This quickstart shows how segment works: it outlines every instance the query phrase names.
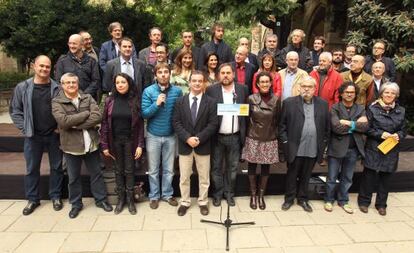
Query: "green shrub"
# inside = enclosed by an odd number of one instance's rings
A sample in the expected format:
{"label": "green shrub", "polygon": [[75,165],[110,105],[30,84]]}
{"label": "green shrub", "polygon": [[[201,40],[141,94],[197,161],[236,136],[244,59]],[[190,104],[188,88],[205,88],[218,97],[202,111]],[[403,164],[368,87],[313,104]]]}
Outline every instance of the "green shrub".
{"label": "green shrub", "polygon": [[26,73],[18,72],[19,73],[13,72],[0,72],[0,90],[10,89],[17,85],[17,83],[21,82],[21,81],[25,80],[31,76]]}

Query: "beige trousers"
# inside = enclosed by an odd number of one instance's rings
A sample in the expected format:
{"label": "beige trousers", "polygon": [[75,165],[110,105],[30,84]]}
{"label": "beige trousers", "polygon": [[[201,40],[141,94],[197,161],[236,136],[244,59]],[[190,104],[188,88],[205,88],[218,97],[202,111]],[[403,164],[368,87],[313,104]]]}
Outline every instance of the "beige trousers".
{"label": "beige trousers", "polygon": [[179,155],[180,182],[179,186],[180,186],[181,197],[180,204],[188,207],[191,205],[190,192],[190,178],[192,174],[193,162],[193,158],[195,159],[198,176],[199,182],[199,190],[198,205],[208,205],[208,190],[210,183],[210,155],[199,155],[192,151],[192,153],[188,155]]}

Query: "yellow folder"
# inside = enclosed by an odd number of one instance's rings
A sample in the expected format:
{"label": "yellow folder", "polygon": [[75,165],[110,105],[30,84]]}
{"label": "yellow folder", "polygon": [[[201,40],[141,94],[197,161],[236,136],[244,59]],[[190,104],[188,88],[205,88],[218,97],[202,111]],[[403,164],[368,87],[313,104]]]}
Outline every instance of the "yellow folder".
{"label": "yellow folder", "polygon": [[398,141],[391,137],[390,137],[386,139],[379,145],[378,144],[378,149],[384,154],[386,154],[395,147],[398,143]]}

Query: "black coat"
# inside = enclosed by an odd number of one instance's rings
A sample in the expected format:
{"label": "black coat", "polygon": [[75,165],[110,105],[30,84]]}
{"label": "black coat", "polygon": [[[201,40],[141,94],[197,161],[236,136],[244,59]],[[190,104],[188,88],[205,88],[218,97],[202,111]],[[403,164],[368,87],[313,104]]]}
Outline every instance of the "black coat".
{"label": "black coat", "polygon": [[313,64],[310,53],[310,50],[306,47],[302,45],[301,47],[297,48],[292,45],[293,44],[288,44],[286,47],[281,50],[281,57],[283,60],[284,65],[280,67],[285,68],[288,66],[285,62],[287,53],[291,51],[295,51],[298,53],[299,57],[299,62],[298,67],[308,72],[308,73],[312,71],[313,69]]}
{"label": "black coat", "polygon": [[[245,85],[247,85],[249,93],[250,94],[252,94],[252,86],[253,78],[255,71],[254,65],[246,62],[245,65]],[[234,72],[234,80],[236,83],[240,83],[238,81],[236,67],[236,62],[232,61],[231,64],[232,67]]]}
{"label": "black coat", "polygon": [[[394,63],[392,59],[384,56],[383,58],[382,56],[381,62],[383,62],[385,66],[385,71],[384,76],[390,80],[391,82],[395,82],[397,78],[396,68]],[[365,57],[365,60],[364,71],[368,73],[368,74],[372,74],[372,65],[377,61],[373,58],[374,57],[369,55]]]}
{"label": "black coat", "polygon": [[201,99],[195,124],[192,122],[189,98],[189,94],[187,94],[176,101],[173,117],[173,128],[178,137],[178,151],[180,155],[188,155],[193,151],[193,148],[186,143],[187,139],[193,136],[198,136],[200,143],[194,150],[198,155],[206,155],[210,154],[211,146],[211,138],[217,131],[218,125],[217,108],[215,101],[211,98],[204,94]]}
{"label": "black coat", "polygon": [[259,64],[257,60],[257,55],[253,54],[254,53],[249,52],[247,57],[249,61],[249,63],[254,65],[254,72],[258,72],[257,71],[259,68]]}
{"label": "black coat", "polygon": [[[121,73],[121,62],[119,57],[116,58],[111,60],[107,62],[103,80],[102,89],[107,92],[111,91],[113,86],[114,86],[114,78],[117,74]],[[142,94],[143,88],[145,83],[145,79],[144,79],[146,71],[146,67],[144,62],[135,58],[132,58],[132,63],[134,70],[134,82],[139,93],[139,95]]]}
{"label": "black coat", "polygon": [[218,66],[223,63],[228,63],[234,60],[234,56],[233,56],[231,48],[224,41],[220,41],[220,43],[215,45],[214,41],[210,41],[205,43],[204,43],[201,48],[201,62],[203,62],[204,63],[208,55],[208,54],[213,52],[217,54],[219,59],[217,60],[219,61]]}
{"label": "black coat", "polygon": [[376,147],[384,141],[381,137],[384,131],[392,134],[396,132],[399,136],[400,142],[406,135],[405,108],[396,104],[395,108],[391,110],[387,113],[377,102],[368,107],[367,116],[369,123],[369,128],[367,132],[367,139],[365,147],[365,155],[364,166],[367,168],[378,171],[387,172],[393,172],[397,170],[399,157],[399,143],[385,155]]}
{"label": "black coat", "polygon": [[[215,100],[215,103],[223,103],[222,84],[218,83],[208,87],[205,94],[206,94]],[[235,91],[237,96],[236,99],[236,103],[241,104],[246,104],[248,100],[248,90],[247,86],[243,85],[235,84]],[[244,145],[244,143],[246,135],[246,127],[247,117],[238,116],[238,122],[240,135],[241,145]],[[222,116],[218,116],[218,128],[220,128],[222,121]]]}
{"label": "black coat", "polygon": [[[300,143],[300,141],[305,119],[303,105],[303,99],[299,94],[298,96],[290,97],[284,100],[283,103],[281,117],[279,124],[279,138],[282,143],[286,158],[288,163],[292,163],[296,157]],[[322,99],[314,96],[313,98],[314,108],[314,118],[317,134],[317,161],[321,163],[324,151],[328,141],[330,132],[330,117],[328,107],[328,103]]]}
{"label": "black coat", "polygon": [[[331,133],[328,148],[327,155],[337,158],[341,158],[345,157],[349,146],[350,138],[354,138],[357,148],[362,157],[366,156],[365,155],[364,150],[364,134],[368,128],[368,123],[362,123],[356,122],[360,117],[366,116],[364,106],[357,104],[353,104],[350,110],[350,113],[348,114],[347,110],[342,102],[333,105],[330,112],[331,116]],[[351,121],[355,121],[356,123],[356,127],[352,134],[347,133],[351,127],[338,123],[342,119]]]}

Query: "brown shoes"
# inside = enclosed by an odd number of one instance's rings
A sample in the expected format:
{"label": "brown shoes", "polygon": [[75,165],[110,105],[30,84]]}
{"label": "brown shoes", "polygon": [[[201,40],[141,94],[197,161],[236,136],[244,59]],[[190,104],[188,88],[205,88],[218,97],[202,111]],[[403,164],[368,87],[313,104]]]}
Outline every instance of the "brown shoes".
{"label": "brown shoes", "polygon": [[201,205],[199,206],[200,210],[200,213],[204,216],[208,215],[209,214],[209,210],[207,205]]}
{"label": "brown shoes", "polygon": [[165,200],[169,205],[174,206],[178,206],[178,202],[177,201],[174,197],[170,197],[169,199]]}
{"label": "brown shoes", "polygon": [[153,209],[157,209],[159,205],[159,201],[157,200],[150,200],[150,208]]}
{"label": "brown shoes", "polygon": [[386,208],[381,207],[377,207],[379,208],[376,208],[378,212],[381,216],[385,216],[386,214]]}
{"label": "brown shoes", "polygon": [[184,216],[189,208],[189,207],[182,205],[180,205],[177,211],[178,216]]}
{"label": "brown shoes", "polygon": [[366,206],[361,206],[360,204],[359,209],[360,211],[364,213],[368,213],[368,207]]}

